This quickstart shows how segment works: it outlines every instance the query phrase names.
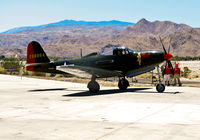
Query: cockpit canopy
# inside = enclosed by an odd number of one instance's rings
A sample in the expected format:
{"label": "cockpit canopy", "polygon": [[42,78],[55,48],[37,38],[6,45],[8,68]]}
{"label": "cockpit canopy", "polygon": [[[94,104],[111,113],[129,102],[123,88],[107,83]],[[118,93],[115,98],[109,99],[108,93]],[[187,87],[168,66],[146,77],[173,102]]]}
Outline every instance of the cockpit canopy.
{"label": "cockpit canopy", "polygon": [[109,50],[101,52],[100,55],[123,55],[127,54],[134,53],[134,51],[126,47],[122,46],[114,48],[113,48]]}

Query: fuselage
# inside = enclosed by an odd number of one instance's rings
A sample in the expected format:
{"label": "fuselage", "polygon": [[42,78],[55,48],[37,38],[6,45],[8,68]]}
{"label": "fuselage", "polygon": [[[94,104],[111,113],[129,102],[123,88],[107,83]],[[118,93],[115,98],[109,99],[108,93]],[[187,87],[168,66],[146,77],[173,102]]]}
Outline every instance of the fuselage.
{"label": "fuselage", "polygon": [[67,64],[68,65],[72,64],[75,65],[91,67],[99,68],[107,70],[116,71],[122,71],[125,76],[126,74],[126,73],[130,71],[144,68],[152,66],[153,67],[164,61],[164,52],[162,51],[138,51],[136,52],[127,54],[117,55],[107,55],[95,54],[78,58],[63,60],[52,63],[56,66]]}
{"label": "fuselage", "polygon": [[[91,69],[99,69],[97,70],[101,73],[98,77],[102,77],[123,76],[133,76],[147,72],[151,70],[157,65],[165,60],[164,57],[164,52],[162,51],[134,51],[128,48],[124,47],[118,47],[116,48],[110,50],[110,51],[99,53],[92,53],[83,57],[76,58],[70,59],[65,59],[53,62],[45,63],[41,64],[34,64],[34,71],[50,73],[61,73],[61,74],[66,72],[68,71],[62,71],[57,69],[58,66],[68,65],[68,66],[72,65],[81,67],[85,67]],[[120,72],[120,75],[113,75],[112,73],[108,74],[104,74],[102,73],[106,73],[106,71]]]}

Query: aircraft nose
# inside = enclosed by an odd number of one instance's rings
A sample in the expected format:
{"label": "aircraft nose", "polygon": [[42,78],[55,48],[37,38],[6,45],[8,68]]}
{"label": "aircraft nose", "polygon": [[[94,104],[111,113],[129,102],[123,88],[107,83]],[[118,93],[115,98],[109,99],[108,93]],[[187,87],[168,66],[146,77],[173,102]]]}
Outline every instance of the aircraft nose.
{"label": "aircraft nose", "polygon": [[166,54],[164,54],[164,58],[165,60],[169,60],[174,56],[172,54],[168,53]]}

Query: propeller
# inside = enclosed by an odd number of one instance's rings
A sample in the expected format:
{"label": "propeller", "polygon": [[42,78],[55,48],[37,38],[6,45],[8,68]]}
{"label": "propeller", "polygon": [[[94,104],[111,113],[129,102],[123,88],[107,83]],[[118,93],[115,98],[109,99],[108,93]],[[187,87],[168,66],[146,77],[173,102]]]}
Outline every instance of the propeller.
{"label": "propeller", "polygon": [[[160,41],[162,45],[164,52],[164,59],[166,60],[166,64],[165,69],[165,71],[168,63],[168,67],[170,70],[172,75],[174,75],[174,72],[172,64],[170,60],[173,56],[171,56],[173,55],[169,53],[170,49],[170,47],[169,45],[168,52],[166,50],[162,41],[161,37],[159,36]],[[170,40],[170,45],[171,43],[171,38]]]}
{"label": "propeller", "polygon": [[168,54],[170,52],[171,42],[171,37],[169,43]]}
{"label": "propeller", "polygon": [[170,46],[169,44],[168,53],[170,52]]}
{"label": "propeller", "polygon": [[167,52],[162,41],[161,37],[159,35],[159,38],[163,48],[165,54],[167,54]]}

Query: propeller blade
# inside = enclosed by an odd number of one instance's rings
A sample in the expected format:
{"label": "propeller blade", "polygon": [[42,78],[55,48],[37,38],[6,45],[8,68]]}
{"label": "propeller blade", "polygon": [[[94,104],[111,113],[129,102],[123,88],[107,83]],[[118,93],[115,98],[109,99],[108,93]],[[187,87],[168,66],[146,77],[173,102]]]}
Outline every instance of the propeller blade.
{"label": "propeller blade", "polygon": [[163,48],[165,54],[167,54],[167,52],[162,41],[160,35],[159,38]]}
{"label": "propeller blade", "polygon": [[167,61],[168,65],[172,75],[174,75],[174,72],[173,67],[171,61]]}
{"label": "propeller blade", "polygon": [[166,60],[166,63],[164,71],[165,72],[168,64],[168,68],[169,68],[172,75],[174,76],[174,72],[173,67],[171,63],[171,61]]}
{"label": "propeller blade", "polygon": [[168,52],[169,54],[170,50],[171,44],[170,46],[169,44]]}
{"label": "propeller blade", "polygon": [[170,52],[171,42],[172,38],[170,37],[169,43],[168,54]]}
{"label": "propeller blade", "polygon": [[166,60],[165,66],[163,72],[164,70],[164,74],[165,73],[167,66],[167,62]]}

